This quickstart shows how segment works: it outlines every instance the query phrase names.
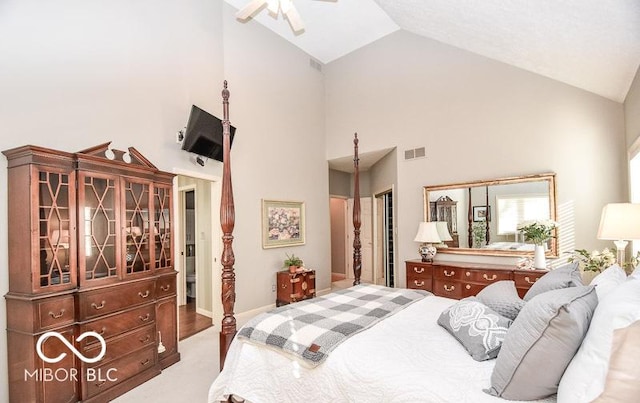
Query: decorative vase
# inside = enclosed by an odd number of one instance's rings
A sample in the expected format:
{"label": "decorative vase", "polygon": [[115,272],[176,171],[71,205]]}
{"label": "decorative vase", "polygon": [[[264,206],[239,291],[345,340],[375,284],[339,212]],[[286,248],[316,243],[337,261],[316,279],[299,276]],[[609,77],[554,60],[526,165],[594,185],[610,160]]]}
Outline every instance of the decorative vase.
{"label": "decorative vase", "polygon": [[545,250],[544,245],[535,245],[534,256],[533,268],[536,269],[546,269],[546,263]]}

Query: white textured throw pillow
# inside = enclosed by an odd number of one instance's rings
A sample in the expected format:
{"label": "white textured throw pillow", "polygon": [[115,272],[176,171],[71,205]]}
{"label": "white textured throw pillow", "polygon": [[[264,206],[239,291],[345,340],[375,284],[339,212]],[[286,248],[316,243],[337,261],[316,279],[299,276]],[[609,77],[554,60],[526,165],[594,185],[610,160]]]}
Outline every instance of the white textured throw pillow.
{"label": "white textured throw pillow", "polygon": [[600,301],[615,288],[627,280],[627,276],[625,272],[618,264],[614,264],[594,277],[590,284],[596,286],[596,292]]}
{"label": "white textured throw pillow", "polygon": [[597,306],[590,327],[580,348],[569,365],[560,382],[557,396],[558,402],[567,403],[578,403],[591,402],[603,392],[610,358],[613,335],[613,330],[626,327],[640,318],[640,279],[631,278],[620,285]]}

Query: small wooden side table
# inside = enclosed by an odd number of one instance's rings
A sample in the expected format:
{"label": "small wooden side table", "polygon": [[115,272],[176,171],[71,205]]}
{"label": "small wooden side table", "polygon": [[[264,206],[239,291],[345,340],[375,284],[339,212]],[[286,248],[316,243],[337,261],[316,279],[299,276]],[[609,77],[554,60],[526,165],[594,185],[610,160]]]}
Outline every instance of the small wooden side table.
{"label": "small wooden side table", "polygon": [[276,306],[279,306],[315,297],[315,270],[305,269],[298,272],[292,273],[288,270],[277,272],[277,293]]}

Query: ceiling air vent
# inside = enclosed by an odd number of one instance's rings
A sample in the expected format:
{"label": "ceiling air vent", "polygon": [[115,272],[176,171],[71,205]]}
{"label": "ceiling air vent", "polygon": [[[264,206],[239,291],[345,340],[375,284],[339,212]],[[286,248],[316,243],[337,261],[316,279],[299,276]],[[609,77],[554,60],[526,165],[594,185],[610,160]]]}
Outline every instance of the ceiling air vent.
{"label": "ceiling air vent", "polygon": [[310,58],[310,66],[320,72],[322,71],[322,64],[318,61],[312,58]]}
{"label": "ceiling air vent", "polygon": [[413,159],[422,158],[426,157],[426,152],[425,147],[421,147],[415,149],[405,150],[404,155],[405,153],[405,160],[409,160]]}

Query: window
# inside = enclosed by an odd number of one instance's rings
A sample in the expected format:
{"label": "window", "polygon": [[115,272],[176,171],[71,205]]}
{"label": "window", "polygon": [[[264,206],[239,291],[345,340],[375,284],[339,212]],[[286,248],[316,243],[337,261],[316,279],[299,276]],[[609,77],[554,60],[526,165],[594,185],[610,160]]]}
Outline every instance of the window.
{"label": "window", "polygon": [[502,235],[515,234],[517,231],[517,225],[523,221],[550,217],[549,205],[550,205],[548,194],[526,194],[524,195],[496,195],[497,217],[497,234]]}

